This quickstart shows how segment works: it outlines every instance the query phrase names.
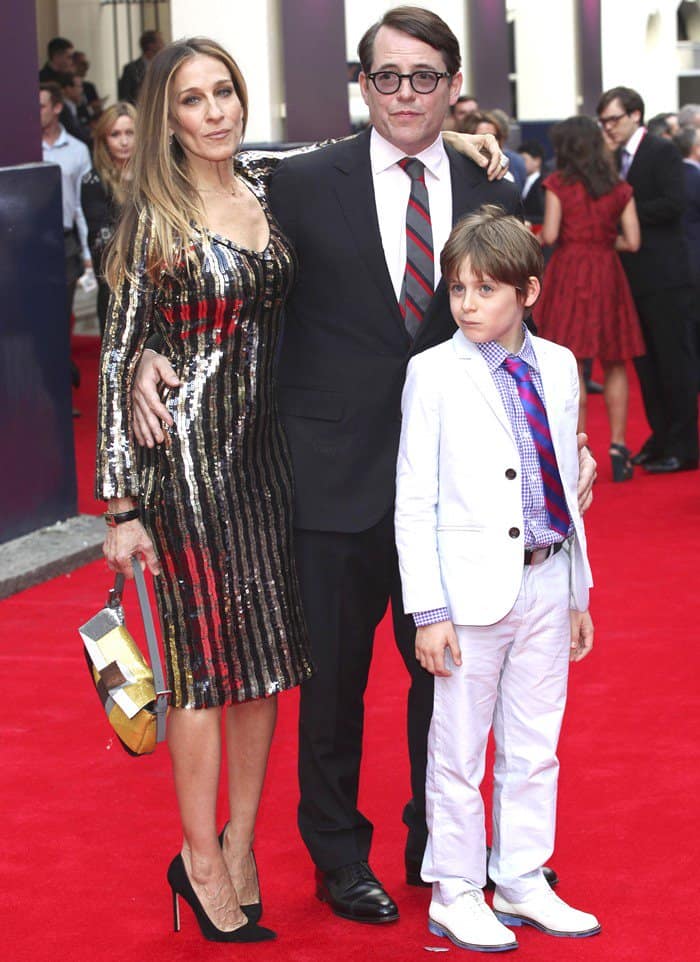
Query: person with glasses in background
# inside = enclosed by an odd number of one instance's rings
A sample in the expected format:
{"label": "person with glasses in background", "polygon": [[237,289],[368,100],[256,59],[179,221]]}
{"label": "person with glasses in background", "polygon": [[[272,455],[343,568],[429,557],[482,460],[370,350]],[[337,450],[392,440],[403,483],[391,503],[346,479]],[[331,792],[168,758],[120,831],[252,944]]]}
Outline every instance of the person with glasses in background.
{"label": "person with glasses in background", "polygon": [[632,186],[641,230],[641,245],[637,253],[621,252],[620,256],[632,291],[646,346],[646,356],[634,359],[651,434],[631,461],[653,474],[665,474],[698,468],[697,388],[694,375],[694,349],[691,336],[691,325],[694,311],[688,252],[683,234],[682,217],[685,208],[683,166],[679,152],[670,141],[648,134],[644,122],[644,102],[638,91],[622,86],[604,91],[597,106],[597,117],[609,146],[614,150],[620,174]]}
{"label": "person with glasses in background", "polygon": [[[316,866],[316,895],[341,917],[358,922],[388,923],[399,918],[398,907],[369,867],[373,825],[358,808],[365,693],[376,629],[391,602],[395,639],[411,677],[407,718],[412,798],[403,812],[408,831],[405,862],[408,883],[421,886],[420,867],[426,841],[425,790],[427,736],[432,710],[433,682],[415,659],[415,624],[403,611],[393,525],[394,481],[400,429],[400,400],[407,361],[413,354],[452,336],[453,326],[437,257],[456,219],[489,201],[513,212],[521,210],[515,185],[489,181],[486,171],[443,144],[440,127],[450,105],[455,104],[462,81],[458,40],[440,16],[419,7],[398,7],[390,10],[364,34],[359,46],[361,92],[370,110],[371,129],[316,152],[283,160],[271,177],[271,208],[299,257],[299,277],[286,302],[285,333],[279,356],[277,401],[290,448],[295,479],[294,547],[316,675],[301,686],[299,741],[300,832]],[[167,367],[143,361],[134,394],[137,421],[162,439],[156,386],[158,372],[169,378]],[[485,138],[503,169],[508,166],[492,138]],[[584,482],[590,482],[594,470],[585,469]]]}

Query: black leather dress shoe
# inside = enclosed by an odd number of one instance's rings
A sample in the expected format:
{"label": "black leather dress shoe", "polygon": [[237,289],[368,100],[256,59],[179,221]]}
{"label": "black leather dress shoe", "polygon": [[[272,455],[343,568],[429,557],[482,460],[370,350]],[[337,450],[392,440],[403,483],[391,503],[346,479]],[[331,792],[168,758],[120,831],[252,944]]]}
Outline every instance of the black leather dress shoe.
{"label": "black leather dress shoe", "polygon": [[366,862],[357,862],[329,872],[316,871],[316,895],[318,899],[329,904],[333,912],[340,917],[348,920],[369,923],[382,923],[395,921],[399,919],[398,907],[386,892]]}
{"label": "black leather dress shoe", "polygon": [[[421,863],[406,858],[405,862],[406,868],[406,883],[411,886],[430,887],[432,883],[426,882],[422,879],[420,873]],[[543,876],[552,889],[558,884],[559,878],[555,870],[548,866],[543,866]],[[487,880],[485,889],[490,891],[494,889],[494,884],[491,878],[487,874]]]}
{"label": "black leather dress shoe", "polygon": [[647,448],[642,447],[638,453],[630,458],[631,463],[636,466],[641,466],[658,459],[659,455]]}
{"label": "black leather dress shoe", "polygon": [[647,473],[654,474],[662,474],[673,473],[682,471],[695,470],[698,468],[698,459],[688,459],[684,460],[674,456],[654,460],[650,460],[644,463],[644,469]]}

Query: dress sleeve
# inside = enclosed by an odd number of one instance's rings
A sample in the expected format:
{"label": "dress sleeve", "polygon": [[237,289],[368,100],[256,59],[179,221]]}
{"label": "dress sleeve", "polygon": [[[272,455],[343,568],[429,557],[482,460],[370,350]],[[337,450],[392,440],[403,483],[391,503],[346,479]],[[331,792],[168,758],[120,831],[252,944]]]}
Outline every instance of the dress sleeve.
{"label": "dress sleeve", "polygon": [[546,177],[542,182],[542,187],[548,190],[551,190],[557,197],[561,197],[562,187],[562,178],[555,172]]}
{"label": "dress sleeve", "polygon": [[98,390],[98,414],[97,463],[95,493],[98,499],[139,496],[139,477],[132,421],[131,386],[144,344],[152,328],[155,289],[145,269],[150,239],[150,225],[147,217],[143,214],[138,222],[129,257],[129,272],[110,296],[100,362]]}

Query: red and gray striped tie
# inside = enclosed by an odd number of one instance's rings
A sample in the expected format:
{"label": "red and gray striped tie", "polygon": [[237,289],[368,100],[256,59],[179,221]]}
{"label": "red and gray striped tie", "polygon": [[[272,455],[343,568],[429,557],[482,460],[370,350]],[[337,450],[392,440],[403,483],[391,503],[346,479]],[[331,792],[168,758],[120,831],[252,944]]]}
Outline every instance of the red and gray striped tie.
{"label": "red and gray striped tie", "polygon": [[406,328],[410,336],[414,338],[433,295],[434,287],[434,260],[432,230],[428,195],[424,177],[425,166],[419,159],[406,157],[397,163],[411,179],[411,187],[406,216],[406,266],[399,304]]}

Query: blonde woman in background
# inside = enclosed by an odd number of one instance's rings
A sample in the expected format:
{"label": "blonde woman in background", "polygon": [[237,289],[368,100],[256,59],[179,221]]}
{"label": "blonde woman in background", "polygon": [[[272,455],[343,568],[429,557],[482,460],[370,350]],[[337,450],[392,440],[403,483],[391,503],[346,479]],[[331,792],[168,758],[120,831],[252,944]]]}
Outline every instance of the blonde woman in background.
{"label": "blonde woman in background", "polygon": [[81,192],[81,203],[88,227],[88,242],[98,283],[97,307],[101,334],[104,330],[109,292],[101,267],[106,246],[114,233],[120,211],[125,202],[128,188],[128,164],[134,152],[136,117],[135,107],[126,102],[120,102],[105,109],[95,124],[93,135],[93,169],[84,177]]}

